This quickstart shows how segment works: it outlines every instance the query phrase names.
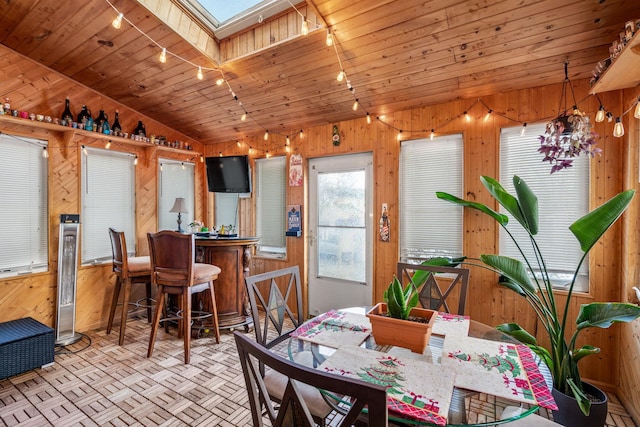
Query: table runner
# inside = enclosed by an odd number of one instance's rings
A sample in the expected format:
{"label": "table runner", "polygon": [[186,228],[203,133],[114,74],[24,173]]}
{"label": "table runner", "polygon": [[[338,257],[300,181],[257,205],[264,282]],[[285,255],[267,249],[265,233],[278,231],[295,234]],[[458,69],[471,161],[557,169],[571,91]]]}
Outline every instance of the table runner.
{"label": "table runner", "polygon": [[525,345],[492,341],[471,337],[447,336],[444,342],[441,364],[456,371],[455,386],[544,407],[550,409],[558,409],[530,348]]}
{"label": "table runner", "polygon": [[387,401],[390,414],[407,418],[415,419],[439,425],[445,425],[453,391],[455,372],[450,369],[416,360],[391,355],[354,346],[342,346],[337,351],[317,368],[327,372],[358,379],[372,383],[382,385],[387,388]]}
{"label": "table runner", "polygon": [[336,310],[331,310],[306,322],[294,331],[291,335],[293,337],[334,348],[338,348],[343,345],[351,345],[358,346],[369,336],[371,329],[371,325],[368,318],[364,315]]}
{"label": "table runner", "polygon": [[432,334],[450,336],[448,335],[467,336],[468,334],[470,323],[470,317],[468,316],[439,312],[432,329]]}

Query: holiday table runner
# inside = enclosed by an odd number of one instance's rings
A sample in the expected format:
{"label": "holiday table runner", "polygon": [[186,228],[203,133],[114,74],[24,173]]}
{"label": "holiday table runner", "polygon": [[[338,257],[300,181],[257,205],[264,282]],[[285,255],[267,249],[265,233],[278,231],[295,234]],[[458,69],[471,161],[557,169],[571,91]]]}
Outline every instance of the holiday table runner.
{"label": "holiday table runner", "polygon": [[335,310],[331,310],[310,320],[299,327],[290,335],[293,337],[334,348],[338,348],[343,345],[351,345],[358,346],[368,337],[371,331],[371,326],[369,320],[366,316],[354,313]]}
{"label": "holiday table runner", "polygon": [[558,409],[531,350],[525,345],[492,341],[470,337],[454,336],[445,337],[441,361],[442,366],[452,367],[456,372],[455,386],[544,407],[550,409]]}
{"label": "holiday table runner", "polygon": [[387,390],[387,401],[389,413],[406,418],[415,419],[439,425],[445,425],[453,390],[455,373],[440,366],[420,361],[353,346],[342,346],[317,368],[327,372],[358,379],[368,382],[385,386]]}
{"label": "holiday table runner", "polygon": [[470,317],[461,315],[439,312],[432,329],[432,334],[449,336],[450,335],[467,336],[468,334],[470,323]]}

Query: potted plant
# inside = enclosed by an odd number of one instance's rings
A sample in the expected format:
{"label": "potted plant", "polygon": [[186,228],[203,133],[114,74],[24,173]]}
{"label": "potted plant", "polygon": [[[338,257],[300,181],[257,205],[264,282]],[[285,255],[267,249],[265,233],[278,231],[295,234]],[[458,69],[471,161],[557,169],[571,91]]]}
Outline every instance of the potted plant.
{"label": "potted plant", "polygon": [[[612,302],[596,302],[582,305],[576,319],[575,331],[571,332],[568,317],[572,294],[578,271],[587,254],[597,241],[624,212],[634,195],[634,189],[619,193],[601,206],[574,222],[569,228],[578,241],[584,254],[576,267],[572,280],[567,289],[566,302],[560,307],[556,302],[556,298],[542,254],[535,240],[538,229],[538,215],[537,198],[524,181],[515,175],[513,179],[516,195],[511,195],[494,179],[484,176],[480,179],[490,193],[506,211],[510,213],[527,232],[535,254],[535,260],[528,260],[520,246],[525,242],[517,242],[507,227],[508,217],[483,204],[464,200],[443,192],[436,192],[438,198],[463,206],[476,209],[492,217],[507,231],[522,254],[524,261],[498,255],[481,255],[480,259],[484,264],[465,263],[489,269],[501,275],[500,284],[524,297],[534,310],[549,337],[549,349],[539,345],[535,337],[515,323],[509,323],[498,326],[499,330],[516,338],[527,345],[544,360],[551,372],[556,395],[565,395],[575,398],[581,414],[589,415],[592,406],[585,392],[585,387],[579,372],[578,363],[583,357],[600,352],[599,348],[587,345],[576,347],[576,341],[580,332],[589,327],[607,328],[615,322],[628,322],[640,317],[640,307],[628,303]],[[533,275],[532,271],[539,271],[539,275]],[[576,420],[581,426],[583,421]]]}
{"label": "potted plant", "polygon": [[[377,303],[367,314],[372,326],[372,333],[377,344],[382,345],[393,345],[407,348],[414,352],[422,353],[428,344],[433,324],[437,316],[437,311],[417,307],[419,300],[419,289],[431,273],[417,270],[404,288],[400,280],[395,276],[383,295],[383,303]],[[424,261],[423,265],[457,265],[461,259],[439,258]]]}

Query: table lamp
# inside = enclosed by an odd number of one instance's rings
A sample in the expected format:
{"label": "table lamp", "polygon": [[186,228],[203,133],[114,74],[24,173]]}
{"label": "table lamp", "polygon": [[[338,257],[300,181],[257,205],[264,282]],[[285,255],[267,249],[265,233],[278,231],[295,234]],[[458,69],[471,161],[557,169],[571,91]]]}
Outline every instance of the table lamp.
{"label": "table lamp", "polygon": [[182,233],[183,231],[181,228],[181,224],[182,222],[181,217],[181,213],[188,213],[188,210],[186,204],[185,199],[178,196],[175,200],[173,207],[169,211],[173,213],[178,213],[177,224],[178,222],[178,232]]}

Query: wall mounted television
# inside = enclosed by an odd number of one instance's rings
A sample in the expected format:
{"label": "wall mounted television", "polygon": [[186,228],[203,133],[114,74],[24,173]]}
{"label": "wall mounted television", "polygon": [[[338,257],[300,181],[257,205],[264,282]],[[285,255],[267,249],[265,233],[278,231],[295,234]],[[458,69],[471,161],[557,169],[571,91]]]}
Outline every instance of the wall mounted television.
{"label": "wall mounted television", "polygon": [[206,158],[206,165],[208,188],[209,192],[234,193],[251,193],[251,177],[250,166],[248,156],[244,155],[237,155],[235,156],[219,156]]}

